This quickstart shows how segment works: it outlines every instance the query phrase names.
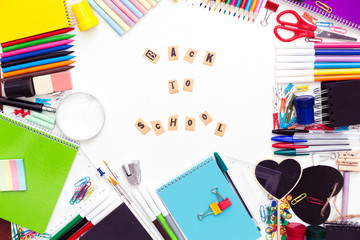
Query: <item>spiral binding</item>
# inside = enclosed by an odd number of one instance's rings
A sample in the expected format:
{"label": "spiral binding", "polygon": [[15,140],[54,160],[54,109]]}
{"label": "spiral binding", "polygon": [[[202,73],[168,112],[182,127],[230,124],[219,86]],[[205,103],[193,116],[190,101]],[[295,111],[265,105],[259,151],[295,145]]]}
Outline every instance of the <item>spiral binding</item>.
{"label": "spiral binding", "polygon": [[72,13],[68,5],[67,0],[63,0],[63,3],[65,11],[66,14],[69,27],[73,26],[74,25],[74,21],[73,21],[74,19],[72,15]]}
{"label": "spiral binding", "polygon": [[80,146],[79,142],[68,138],[62,135],[54,133],[42,127],[36,125],[26,120],[19,117],[12,117],[6,114],[2,111],[0,111],[0,120],[10,123],[27,130],[33,133],[40,135],[53,141],[73,149],[78,150]]}
{"label": "spiral binding", "polygon": [[349,230],[353,232],[355,231],[359,232],[360,230],[360,226],[358,222],[340,221],[342,222],[330,223],[325,223],[325,226],[328,230],[333,232],[338,231],[349,231]]}
{"label": "spiral binding", "polygon": [[330,105],[329,100],[332,98],[328,95],[331,91],[331,88],[325,89],[321,89],[321,87],[314,89],[315,99],[315,104],[314,106],[316,110],[314,116],[315,114],[315,122],[318,124],[330,125],[330,117],[332,113],[330,111],[331,103]]}
{"label": "spiral binding", "polygon": [[300,2],[297,0],[275,0],[275,1],[284,3],[293,7],[301,8],[306,9],[316,14],[321,17],[322,16],[326,17],[335,21],[341,26],[344,27],[350,27],[356,30],[360,30],[360,24],[357,24],[353,22],[349,21],[334,14],[330,13],[327,12],[322,9],[315,6],[312,6],[304,2]]}
{"label": "spiral binding", "polygon": [[158,193],[165,190],[173,185],[178,182],[185,178],[191,174],[192,174],[207,164],[215,160],[214,159],[212,156],[202,161],[197,164],[184,172],[180,174],[177,174],[175,178],[171,180],[166,183],[161,185],[157,190]]}

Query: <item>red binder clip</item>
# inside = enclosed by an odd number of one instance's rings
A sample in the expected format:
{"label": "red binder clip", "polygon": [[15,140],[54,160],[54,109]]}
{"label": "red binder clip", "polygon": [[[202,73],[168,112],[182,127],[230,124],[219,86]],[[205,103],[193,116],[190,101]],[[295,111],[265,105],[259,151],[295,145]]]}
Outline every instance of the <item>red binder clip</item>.
{"label": "red binder clip", "polygon": [[271,15],[271,14],[276,12],[279,6],[280,5],[276,3],[271,1],[267,1],[265,5],[266,13],[264,19],[260,22],[262,26],[267,26],[268,24],[268,20]]}
{"label": "red binder clip", "polygon": [[211,189],[212,194],[213,193],[216,194],[219,203],[216,202],[216,201],[209,205],[209,209],[205,212],[203,213],[199,213],[197,216],[200,221],[202,221],[204,218],[205,217],[209,215],[214,214],[215,216],[221,213],[226,209],[232,205],[231,201],[228,198],[224,199],[218,192],[218,187],[215,187]]}
{"label": "red binder clip", "polygon": [[218,191],[218,187],[215,187],[210,191],[216,195],[219,203],[218,204],[219,208],[223,211],[224,210],[233,204],[231,202],[228,198],[224,199],[220,194]]}

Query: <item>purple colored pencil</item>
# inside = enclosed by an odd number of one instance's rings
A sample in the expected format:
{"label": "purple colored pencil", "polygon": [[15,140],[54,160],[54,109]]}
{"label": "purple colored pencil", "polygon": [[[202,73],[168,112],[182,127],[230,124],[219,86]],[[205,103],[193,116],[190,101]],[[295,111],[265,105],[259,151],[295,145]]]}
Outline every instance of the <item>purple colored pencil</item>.
{"label": "purple colored pencil", "polygon": [[134,22],[122,11],[110,0],[103,0],[104,3],[115,13],[129,26],[132,27],[134,24]]}
{"label": "purple colored pencil", "polygon": [[[350,172],[345,171],[343,175],[344,179],[343,187],[342,202],[342,209],[341,211],[342,215],[347,215],[348,213],[348,204],[349,192],[350,176]],[[342,219],[345,220],[347,219]]]}

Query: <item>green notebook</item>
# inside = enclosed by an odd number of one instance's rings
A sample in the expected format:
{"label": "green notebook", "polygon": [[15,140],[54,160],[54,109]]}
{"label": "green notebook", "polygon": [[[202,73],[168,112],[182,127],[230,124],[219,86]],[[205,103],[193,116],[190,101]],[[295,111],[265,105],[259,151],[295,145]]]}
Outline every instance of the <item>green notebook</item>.
{"label": "green notebook", "polygon": [[14,119],[0,113],[0,159],[23,159],[24,163],[27,190],[22,192],[0,192],[0,218],[1,218],[37,232],[44,233],[60,194],[79,147],[77,143],[71,141],[59,136],[56,136],[45,130],[41,130],[37,128]]}

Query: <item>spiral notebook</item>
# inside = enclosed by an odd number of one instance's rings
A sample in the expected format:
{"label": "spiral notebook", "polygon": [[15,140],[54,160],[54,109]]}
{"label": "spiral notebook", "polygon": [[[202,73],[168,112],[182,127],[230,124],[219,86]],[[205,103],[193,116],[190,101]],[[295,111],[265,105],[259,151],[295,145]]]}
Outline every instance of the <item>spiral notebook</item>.
{"label": "spiral notebook", "polygon": [[[323,0],[319,1],[315,0],[281,0],[281,1],[301,8],[305,11],[310,11],[321,15],[339,23],[353,28],[360,31],[360,19],[359,15],[360,9],[360,5],[358,0]],[[326,8],[329,11],[325,11]]]}
{"label": "spiral notebook", "polygon": [[[254,240],[260,237],[260,233],[241,202],[221,171],[213,157],[211,156],[157,189],[158,194],[187,238],[188,239],[221,239],[232,240],[245,239]],[[197,218],[199,213],[204,213],[210,209],[209,205],[215,202],[219,202],[215,194],[210,191],[215,187],[218,187],[218,192],[223,198],[227,198],[231,201],[232,205],[222,211],[222,213],[216,215],[212,214],[207,216],[201,221]]]}
{"label": "spiral notebook", "polygon": [[0,192],[0,218],[1,218],[37,232],[42,233],[45,231],[62,189],[78,150],[78,144],[62,137],[28,124],[16,118],[16,119],[0,113],[0,159],[23,159],[27,189],[26,191],[6,192]]}
{"label": "spiral notebook", "polygon": [[69,27],[73,25],[70,10],[67,4],[67,0],[35,0],[37,1],[29,0],[0,0],[0,20],[1,26],[0,39],[0,43],[6,42],[39,34],[63,28]]}
{"label": "spiral notebook", "polygon": [[360,226],[357,222],[356,224],[347,222],[342,222],[338,223],[325,223],[324,226],[326,229],[326,240],[337,240],[341,239],[352,240],[359,240],[360,238]]}
{"label": "spiral notebook", "polygon": [[351,125],[360,124],[360,111],[357,110],[355,106],[360,102],[360,80],[350,80],[348,81],[326,82],[321,82],[321,88],[316,91],[319,95],[314,98],[320,100],[316,106],[317,110],[315,115],[322,115],[321,119],[323,124],[331,127],[338,127]]}

